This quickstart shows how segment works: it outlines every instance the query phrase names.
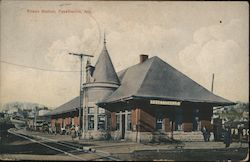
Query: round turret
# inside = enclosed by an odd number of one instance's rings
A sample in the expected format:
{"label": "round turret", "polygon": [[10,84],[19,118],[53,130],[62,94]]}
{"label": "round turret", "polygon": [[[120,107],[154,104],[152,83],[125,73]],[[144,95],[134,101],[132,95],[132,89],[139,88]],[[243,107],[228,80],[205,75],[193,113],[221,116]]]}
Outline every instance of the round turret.
{"label": "round turret", "polygon": [[83,85],[83,86],[85,101],[89,102],[93,102],[96,103],[101,101],[105,98],[112,94],[120,85],[120,82],[118,77],[116,73],[110,57],[106,47],[106,42],[104,39],[104,46],[95,66],[96,67],[90,67],[89,64],[86,68],[88,76],[90,77],[86,80],[89,81]]}

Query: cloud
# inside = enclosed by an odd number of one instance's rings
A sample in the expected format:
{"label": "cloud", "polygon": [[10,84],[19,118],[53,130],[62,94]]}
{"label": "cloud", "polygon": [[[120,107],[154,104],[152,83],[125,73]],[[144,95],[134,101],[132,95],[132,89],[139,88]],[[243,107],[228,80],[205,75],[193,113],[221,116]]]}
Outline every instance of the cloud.
{"label": "cloud", "polygon": [[245,45],[244,36],[243,38],[241,34],[235,35],[235,29],[243,29],[244,27],[243,22],[236,20],[231,20],[228,24],[222,25],[214,25],[206,27],[201,28],[194,32],[193,38],[193,42],[187,46],[179,52],[179,59],[181,63],[182,67],[182,71],[201,84],[210,89],[211,83],[211,77],[212,73],[215,73],[215,84],[220,86],[215,86],[215,93],[216,93],[227,98],[233,100],[239,99],[243,100],[247,100],[248,92],[246,87],[250,86],[248,84],[248,60],[247,53],[244,49]]}
{"label": "cloud", "polygon": [[[172,62],[174,64],[176,59],[175,57],[180,49],[188,43],[186,36],[186,31],[176,28],[165,28],[158,25],[146,26],[140,23],[133,22],[133,28],[129,29],[123,31],[109,30],[107,36],[107,46],[112,59],[115,66],[118,71],[138,63],[140,54],[147,54],[151,57],[154,56],[158,56],[165,60]],[[130,26],[130,23],[125,22],[127,23],[121,24],[121,26],[125,25]],[[126,56],[126,59],[121,59],[121,56]]]}
{"label": "cloud", "polygon": [[[78,95],[79,91],[79,72],[63,72],[43,71],[12,66],[1,64],[1,83],[1,92],[9,92],[7,93],[1,93],[1,100],[8,100],[31,101],[45,104],[50,103],[48,106],[57,106],[69,100]],[[93,54],[96,49],[98,45],[95,36],[99,34],[96,32],[97,28],[91,28],[89,29],[85,29],[78,35],[73,35],[63,39],[59,39],[52,42],[44,56],[44,65],[51,65],[45,69],[57,70],[74,71],[80,71],[80,59],[77,57],[68,54],[69,52]]]}
{"label": "cloud", "polygon": [[63,70],[67,69],[72,70],[79,70],[79,62],[80,64],[79,58],[68,54],[71,53],[82,53],[89,54],[93,55],[99,46],[99,43],[95,36],[99,34],[94,27],[91,29],[84,29],[81,34],[77,35],[73,35],[67,38],[59,40],[54,41],[48,49],[48,50],[44,57],[48,64],[53,65],[55,69]]}
{"label": "cloud", "polygon": [[[95,37],[92,36],[96,34],[96,29],[86,29],[79,35],[70,36],[64,40],[58,40],[54,41],[48,49],[47,55],[46,53],[45,58],[47,64],[53,65],[53,69],[57,70],[76,71],[80,71],[80,61],[79,57],[74,56],[67,54],[70,52],[77,53],[81,53],[92,54],[96,49],[97,45]],[[57,102],[52,100],[50,102],[58,103],[62,103],[70,99],[78,94],[79,88],[79,72],[52,72],[53,74],[52,76],[51,72],[40,72],[37,81],[37,85],[42,85],[43,89],[49,90],[48,91],[49,96],[56,96]],[[49,102],[50,99],[47,97],[43,101]],[[44,82],[44,80],[49,80],[49,82]],[[84,69],[84,63],[83,64],[83,71]],[[87,60],[84,58],[84,62]],[[40,93],[43,94],[45,93]]]}

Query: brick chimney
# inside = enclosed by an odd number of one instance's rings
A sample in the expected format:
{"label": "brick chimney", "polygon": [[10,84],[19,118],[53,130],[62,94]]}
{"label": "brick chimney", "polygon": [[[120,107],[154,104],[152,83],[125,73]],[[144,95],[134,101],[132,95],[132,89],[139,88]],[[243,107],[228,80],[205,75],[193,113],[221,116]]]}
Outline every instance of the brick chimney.
{"label": "brick chimney", "polygon": [[144,54],[141,54],[140,57],[140,63],[142,63],[148,59],[148,55]]}

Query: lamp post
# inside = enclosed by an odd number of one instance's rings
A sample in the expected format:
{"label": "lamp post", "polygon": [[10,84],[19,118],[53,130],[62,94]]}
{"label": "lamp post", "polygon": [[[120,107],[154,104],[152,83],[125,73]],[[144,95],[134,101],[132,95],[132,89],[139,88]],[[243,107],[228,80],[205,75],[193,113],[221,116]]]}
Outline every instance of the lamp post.
{"label": "lamp post", "polygon": [[[82,74],[83,76],[82,71],[83,73],[82,68],[83,57],[95,57],[92,55],[82,54],[74,53],[70,53],[68,54],[80,57],[80,65],[81,63],[80,68],[80,97],[79,114],[78,118],[79,116],[79,130],[82,131],[82,127],[81,123],[82,123],[81,121],[82,117],[81,119],[82,115],[82,97],[83,99],[82,94]],[[85,126],[84,129],[86,129]],[[84,122],[85,124],[85,121]]]}

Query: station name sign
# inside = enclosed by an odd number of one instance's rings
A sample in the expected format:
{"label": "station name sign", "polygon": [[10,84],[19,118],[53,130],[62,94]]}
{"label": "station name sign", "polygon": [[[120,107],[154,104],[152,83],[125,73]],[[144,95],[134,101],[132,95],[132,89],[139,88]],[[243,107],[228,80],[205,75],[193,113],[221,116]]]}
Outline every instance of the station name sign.
{"label": "station name sign", "polygon": [[155,100],[150,100],[150,104],[159,105],[167,105],[176,106],[180,106],[181,104],[181,102],[177,101],[169,101]]}

